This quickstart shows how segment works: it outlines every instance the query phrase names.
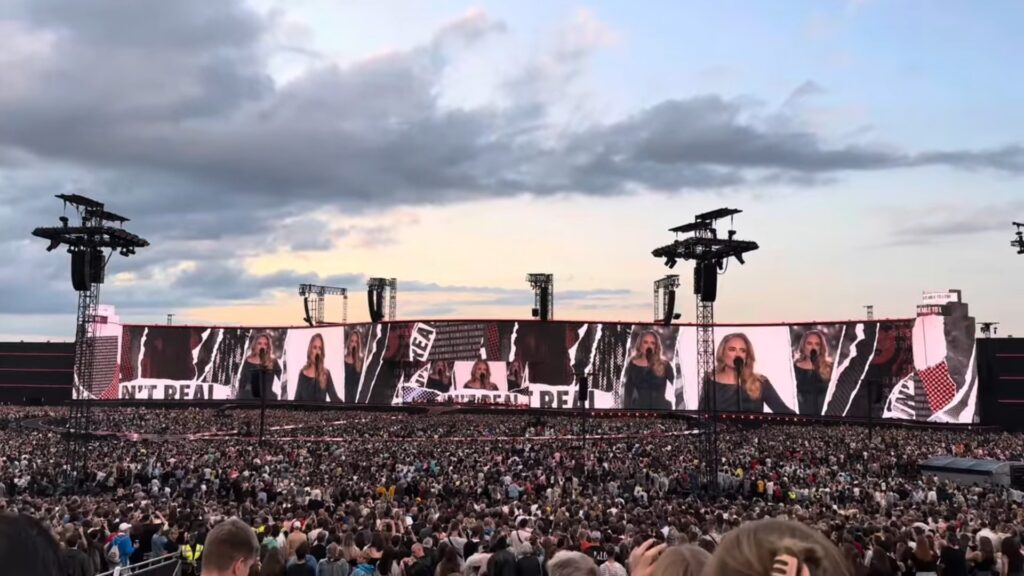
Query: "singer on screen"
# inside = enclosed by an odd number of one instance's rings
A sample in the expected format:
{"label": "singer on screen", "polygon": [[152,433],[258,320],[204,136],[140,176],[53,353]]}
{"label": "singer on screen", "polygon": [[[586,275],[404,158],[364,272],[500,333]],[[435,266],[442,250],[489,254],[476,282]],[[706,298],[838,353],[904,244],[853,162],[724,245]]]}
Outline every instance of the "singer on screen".
{"label": "singer on screen", "polygon": [[833,362],[823,333],[817,330],[809,330],[803,334],[800,341],[794,366],[798,403],[798,413],[808,415],[821,415],[832,374]]}
{"label": "singer on screen", "polygon": [[478,359],[472,366],[470,379],[463,384],[462,388],[465,390],[482,390],[496,392],[500,391],[498,385],[491,380],[491,372],[488,363],[482,359]]}
{"label": "singer on screen", "polygon": [[362,333],[356,330],[352,330],[349,334],[347,339],[344,360],[345,375],[344,388],[344,401],[347,403],[356,403],[360,380],[364,362],[363,343],[363,338]]}
{"label": "singer on screen", "polygon": [[258,399],[263,395],[268,400],[278,400],[277,394],[273,389],[273,383],[275,379],[280,379],[282,372],[281,366],[274,354],[272,340],[268,333],[260,333],[253,339],[247,356],[244,361],[238,378],[236,399],[244,400],[251,399]]}
{"label": "singer on screen", "polygon": [[[794,414],[793,410],[784,403],[768,379],[755,371],[756,356],[749,338],[744,333],[732,333],[721,340],[716,352],[716,371],[714,375],[714,381],[709,383],[714,393],[715,409],[721,412],[764,412],[765,404],[775,414]],[[704,409],[707,387],[707,382],[701,398],[700,409]]]}
{"label": "singer on screen", "polygon": [[623,406],[626,409],[643,409],[669,410],[673,407],[666,397],[666,392],[674,382],[674,374],[671,364],[663,358],[660,336],[652,329],[640,333],[635,345],[634,352],[626,369]]}
{"label": "singer on screen", "polygon": [[329,398],[333,403],[341,401],[334,389],[334,385],[330,370],[324,366],[324,341],[322,335],[318,333],[312,336],[307,349],[307,361],[299,376],[294,401],[299,402],[324,402]]}

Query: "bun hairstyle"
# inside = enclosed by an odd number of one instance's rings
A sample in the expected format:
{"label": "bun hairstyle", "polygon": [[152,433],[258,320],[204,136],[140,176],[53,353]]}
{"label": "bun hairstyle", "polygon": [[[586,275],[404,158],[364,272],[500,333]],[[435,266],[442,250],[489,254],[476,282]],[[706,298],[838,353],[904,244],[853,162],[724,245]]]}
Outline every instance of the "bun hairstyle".
{"label": "bun hairstyle", "polygon": [[821,533],[801,523],[771,519],[741,524],[738,528],[727,533],[711,559],[704,574],[708,576],[766,576],[778,574],[785,576],[852,576],[851,566],[838,549]]}

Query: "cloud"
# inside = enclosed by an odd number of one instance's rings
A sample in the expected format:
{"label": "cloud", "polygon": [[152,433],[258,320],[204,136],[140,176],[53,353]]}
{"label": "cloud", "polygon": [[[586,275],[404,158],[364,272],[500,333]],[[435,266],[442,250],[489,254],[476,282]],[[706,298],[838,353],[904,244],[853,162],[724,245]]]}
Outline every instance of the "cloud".
{"label": "cloud", "polygon": [[[43,48],[23,49],[18,65],[0,68],[0,85],[8,85],[17,74],[19,90],[0,98],[0,146],[45,164],[57,161],[87,173],[98,190],[109,191],[111,204],[141,216],[157,230],[176,230],[181,237],[232,235],[247,228],[265,230],[280,220],[329,206],[346,210],[375,210],[400,205],[438,204],[522,194],[626,194],[638,189],[711,189],[761,183],[769,172],[777,179],[816,182],[818,175],[930,165],[1024,173],[1024,149],[1018,146],[912,153],[864,145],[832,146],[814,132],[786,128],[778,113],[760,114],[744,100],[705,95],[664,101],[617,121],[569,129],[551,124],[546,112],[562,87],[573,80],[592,51],[615,43],[618,35],[589,12],[578,12],[550,56],[555,69],[532,66],[510,74],[511,106],[444,107],[439,94],[445,70],[459,55],[506,28],[479,10],[447,23],[425,44],[343,65],[327,61],[312,65],[291,81],[276,84],[267,71],[275,22],[238,1],[210,2],[191,0],[163,4],[152,11],[140,4],[105,0],[85,8],[73,1],[45,0],[25,3],[17,24],[21,38],[49,38],[18,43]],[[793,92],[798,99],[821,90],[810,80]],[[151,35],[144,22],[162,22]]]}
{"label": "cloud", "polygon": [[[505,71],[503,101],[469,106],[448,105],[443,97],[444,75],[462,56],[510,30],[483,11],[471,11],[443,25],[424,43],[344,64],[314,57],[295,75],[276,80],[269,72],[284,43],[306,41],[286,17],[258,13],[242,0],[183,0],[161,3],[114,0],[7,0],[0,29],[4,44],[0,67],[0,251],[20,252],[0,263],[0,312],[67,310],[67,263],[25,240],[34,226],[50,224],[60,212],[51,194],[75,191],[107,202],[110,209],[133,218],[127,228],[149,239],[154,246],[115,266],[126,275],[124,285],[110,284],[108,295],[142,307],[259,299],[277,286],[291,286],[307,276],[288,272],[264,277],[249,275],[240,263],[269,249],[323,251],[342,241],[368,249],[394,242],[387,225],[371,221],[334,223],[332,215],[374,216],[397,206],[437,205],[526,194],[624,195],[639,190],[698,191],[781,183],[816,187],[852,172],[936,166],[1024,175],[1024,147],[1015,144],[978,149],[910,151],[851,142],[840,144],[788,120],[786,107],[773,111],[754,106],[749,99],[706,94],[664,100],[619,119],[563,126],[551,112],[595,52],[621,43],[622,36],[589,11],[578,11],[557,37],[552,49],[518,70]],[[481,290],[505,301],[533,298],[527,291]],[[795,101],[816,94],[821,88],[810,79],[792,93]],[[30,269],[35,283],[31,289],[18,283]]]}
{"label": "cloud", "polygon": [[984,205],[973,208],[969,207],[948,205],[935,205],[909,212],[904,212],[899,220],[900,224],[891,235],[891,244],[902,245],[922,244],[945,240],[952,240],[966,236],[991,233],[1003,233],[1009,241],[1014,231],[1011,224],[1011,220],[1014,214],[1024,213],[1024,202],[1016,201],[995,205]]}

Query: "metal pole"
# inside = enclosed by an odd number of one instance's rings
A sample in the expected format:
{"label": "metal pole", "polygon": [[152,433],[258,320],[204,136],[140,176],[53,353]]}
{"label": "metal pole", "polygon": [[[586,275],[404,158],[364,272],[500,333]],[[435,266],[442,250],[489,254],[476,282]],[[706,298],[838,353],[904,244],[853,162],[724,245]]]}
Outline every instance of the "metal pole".
{"label": "metal pole", "polygon": [[264,441],[265,412],[266,412],[266,391],[265,380],[267,371],[266,367],[261,365],[260,372],[260,418],[258,440],[258,444],[262,446]]}

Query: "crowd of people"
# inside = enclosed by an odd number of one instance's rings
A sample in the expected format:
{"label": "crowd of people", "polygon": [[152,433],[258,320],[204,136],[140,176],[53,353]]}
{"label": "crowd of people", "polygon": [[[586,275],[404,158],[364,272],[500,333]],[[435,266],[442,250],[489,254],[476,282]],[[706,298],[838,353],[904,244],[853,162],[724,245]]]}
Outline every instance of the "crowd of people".
{"label": "crowd of people", "polygon": [[[729,424],[719,433],[718,494],[709,497],[701,487],[701,443],[685,419],[637,417],[579,419],[518,414],[426,414],[269,410],[262,444],[246,433],[260,419],[258,410],[115,408],[92,411],[94,429],[116,432],[90,441],[86,465],[73,490],[66,484],[59,409],[0,407],[0,511],[5,522],[35,522],[52,535],[69,573],[88,575],[165,554],[181,554],[187,573],[446,576],[452,574],[500,576],[527,575],[772,574],[775,567],[793,574],[971,574],[1024,575],[1020,538],[1024,524],[1023,494],[1009,487],[955,484],[922,473],[917,464],[931,456],[948,455],[1001,460],[1024,460],[1024,435],[961,429],[917,429],[839,425]],[[0,558],[12,551],[0,544]]]}

